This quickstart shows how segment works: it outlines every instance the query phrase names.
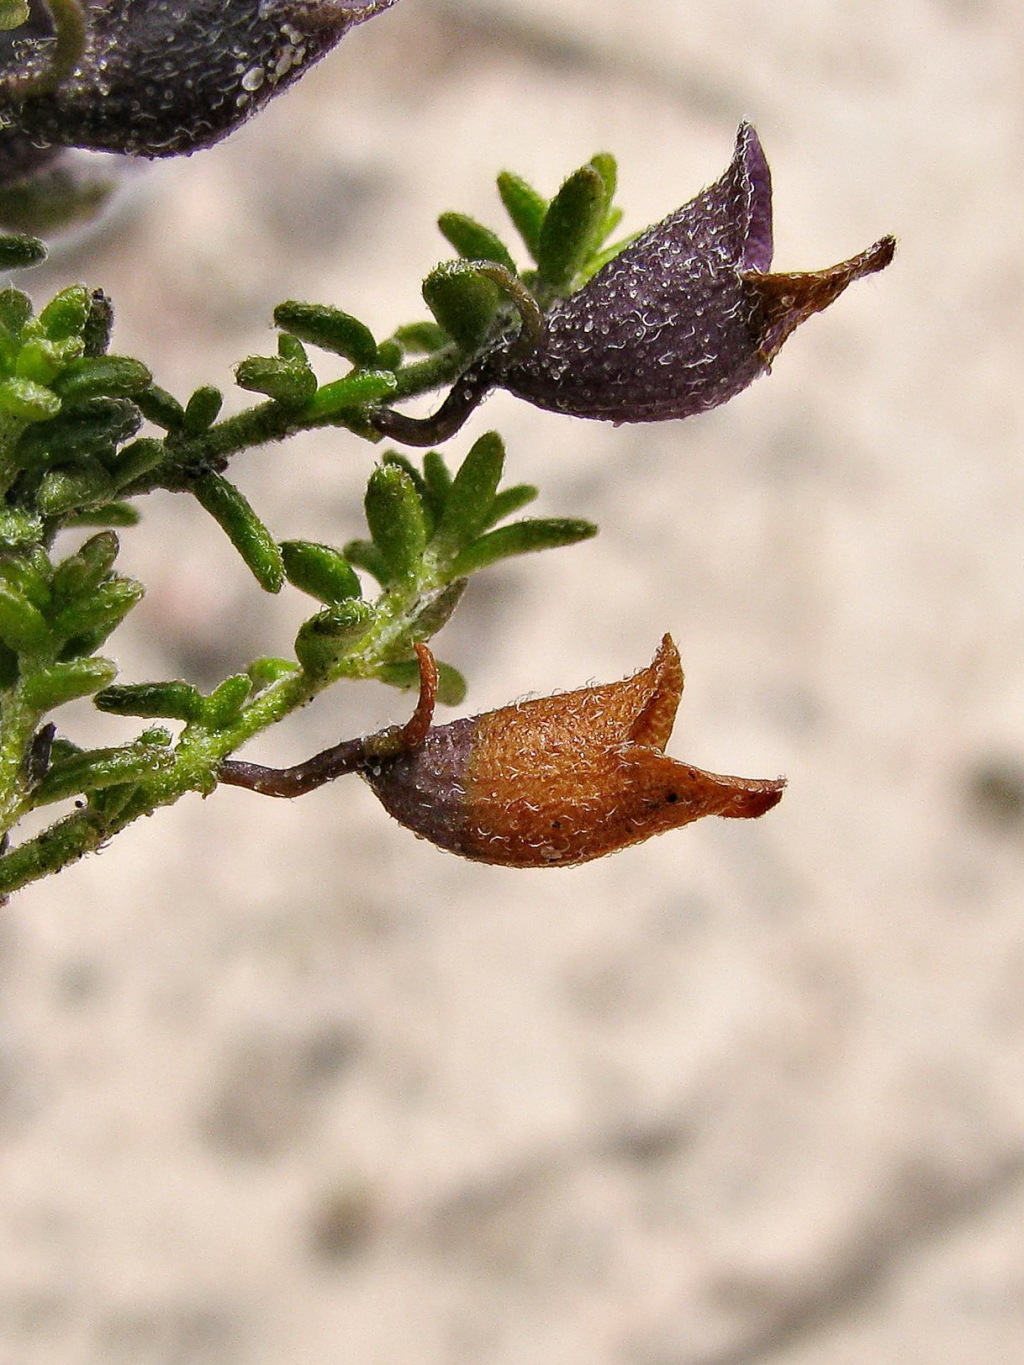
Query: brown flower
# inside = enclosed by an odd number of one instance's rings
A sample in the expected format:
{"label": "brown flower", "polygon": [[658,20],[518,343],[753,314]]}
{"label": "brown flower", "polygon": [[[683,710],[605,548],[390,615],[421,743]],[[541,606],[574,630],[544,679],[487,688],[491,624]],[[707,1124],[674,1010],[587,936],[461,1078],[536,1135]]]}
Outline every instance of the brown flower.
{"label": "brown flower", "polygon": [[295,796],[343,773],[358,770],[399,823],[441,847],[476,861],[516,867],[566,866],[586,862],[703,817],[750,818],[763,814],[781,800],[784,780],[750,780],[712,774],[664,755],[683,687],[683,675],[677,648],[666,634],[651,665],[621,682],[589,687],[519,703],[440,726],[430,726],[437,673],[429,650],[420,644],[421,692],[415,715],[406,727],[337,746],[294,769],[276,771],[233,761],[222,764],[220,780],[278,796]]}

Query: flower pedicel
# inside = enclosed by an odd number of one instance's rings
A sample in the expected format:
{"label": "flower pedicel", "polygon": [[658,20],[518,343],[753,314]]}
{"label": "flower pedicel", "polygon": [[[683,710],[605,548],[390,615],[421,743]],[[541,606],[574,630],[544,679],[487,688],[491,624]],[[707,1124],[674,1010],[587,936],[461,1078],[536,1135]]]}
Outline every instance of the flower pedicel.
{"label": "flower pedicel", "polygon": [[295,797],[347,772],[359,771],[392,816],[421,837],[471,860],[516,867],[566,866],[586,862],[703,817],[752,818],[764,814],[781,800],[785,780],[751,780],[712,774],[670,758],[664,754],[684,684],[678,650],[666,634],[651,665],[624,680],[530,700],[440,726],[431,725],[437,677],[433,656],[425,645],[417,645],[421,676],[420,699],[408,725],[340,744],[291,769],[277,770],[234,760],[222,763],[219,780],[274,796]]}

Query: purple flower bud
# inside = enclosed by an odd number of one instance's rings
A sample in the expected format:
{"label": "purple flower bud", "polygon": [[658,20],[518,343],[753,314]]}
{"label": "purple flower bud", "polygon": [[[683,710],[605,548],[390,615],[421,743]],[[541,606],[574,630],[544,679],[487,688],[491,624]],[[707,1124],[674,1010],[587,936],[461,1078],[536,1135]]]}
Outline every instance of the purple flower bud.
{"label": "purple flower bud", "polygon": [[[30,21],[0,39],[0,113],[5,123],[37,142],[152,157],[191,153],[227,135],[330,50],[350,28],[390,7],[396,0],[84,0],[86,31],[84,51],[68,77],[49,90],[45,78],[55,27],[47,4],[32,0]],[[40,75],[40,88],[25,95],[25,82]]]}
{"label": "purple flower bud", "polygon": [[770,172],[754,128],[741,124],[732,161],[722,178],[623,250],[574,294],[556,304],[547,315],[545,339],[524,357],[516,349],[499,371],[500,385],[540,407],[579,416],[624,423],[687,417],[726,402],[766,371],[785,340],[804,318],[826,307],[855,279],[883,268],[891,261],[896,243],[888,236],[858,256],[829,269],[801,274],[768,275],[773,250]]}

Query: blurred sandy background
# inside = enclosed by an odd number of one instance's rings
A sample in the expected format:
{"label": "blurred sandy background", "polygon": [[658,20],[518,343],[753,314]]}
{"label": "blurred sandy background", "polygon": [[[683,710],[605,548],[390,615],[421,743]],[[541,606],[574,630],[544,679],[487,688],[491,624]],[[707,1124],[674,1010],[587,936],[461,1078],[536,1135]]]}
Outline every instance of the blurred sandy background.
{"label": "blurred sandy background", "polygon": [[[230,380],[230,362],[271,345],[270,310],[284,296],[337,302],[386,331],[421,312],[417,281],[445,252],[432,218],[453,207],[501,224],[492,174],[509,165],[552,192],[563,174],[601,148],[619,154],[628,227],[657,219],[721,173],[741,116],[757,123],[775,173],[778,269],[821,267],[895,230],[899,259],[798,333],[766,379],[724,409],[687,423],[619,430],[561,419],[496,396],[451,447],[459,455],[490,425],[507,434],[512,478],[541,483],[540,512],[591,516],[603,526],[597,541],[503,568],[477,581],[438,647],[471,678],[470,712],[528,693],[622,676],[647,662],[666,628],[679,642],[689,680],[671,752],[714,770],[791,779],[783,805],[757,825],[710,821],[578,871],[513,872],[474,866],[435,851],[392,824],[355,779],[289,805],[230,790],[163,812],[55,882],[21,894],[0,919],[0,1362],[24,1365],[974,1365],[1019,1360],[1024,1336],[1024,471],[1022,458],[1024,25],[1018,0],[862,0],[858,5],[766,0],[409,0],[361,30],[256,122],[210,154],[141,172],[115,217],[31,278],[36,297],[75,278],[108,288],[119,307],[116,349],[141,355],[172,392]],[[183,674],[209,685],[257,652],[286,652],[303,604],[293,592],[263,603],[214,526],[188,499],[163,496],[125,542],[124,562],[151,586],[118,651],[126,680]],[[342,433],[248,454],[234,470],[278,535],[343,540],[357,533],[370,448]],[[369,685],[340,690],[250,749],[266,761],[296,761],[323,743],[406,715],[405,699]]]}

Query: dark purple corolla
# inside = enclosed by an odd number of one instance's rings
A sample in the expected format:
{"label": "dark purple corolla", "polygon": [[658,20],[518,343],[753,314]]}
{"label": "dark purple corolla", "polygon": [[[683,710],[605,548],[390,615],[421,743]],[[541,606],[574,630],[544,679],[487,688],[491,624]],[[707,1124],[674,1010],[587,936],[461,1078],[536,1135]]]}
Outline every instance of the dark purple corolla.
{"label": "dark purple corolla", "polygon": [[[349,29],[390,7],[396,0],[87,0],[62,17],[68,6],[32,0],[28,22],[0,38],[0,183],[9,182],[54,154],[46,148],[77,147],[149,157],[185,154],[214,143],[234,129],[327,53]],[[84,40],[72,66],[57,82],[48,79],[48,69],[79,8],[84,19]]]}
{"label": "dark purple corolla", "polygon": [[538,406],[578,416],[624,423],[688,417],[729,400],[765,371],[788,336],[805,318],[829,305],[854,279],[884,268],[892,258],[896,243],[888,236],[858,256],[824,271],[795,274],[768,274],[773,252],[770,172],[755,129],[745,122],[739,129],[733,159],[725,175],[683,207],[647,231],[600,270],[585,286],[549,310],[543,341],[525,356],[513,349],[506,364],[497,363],[497,383]]}

